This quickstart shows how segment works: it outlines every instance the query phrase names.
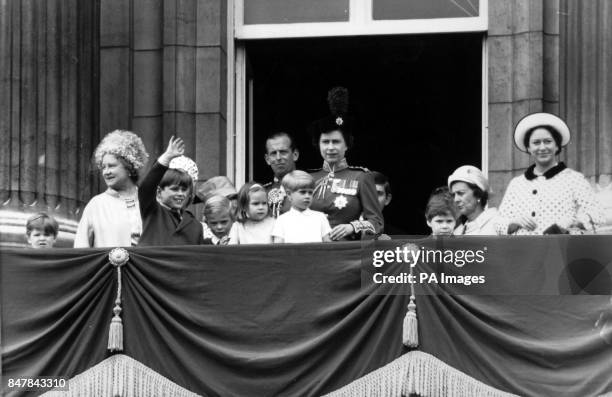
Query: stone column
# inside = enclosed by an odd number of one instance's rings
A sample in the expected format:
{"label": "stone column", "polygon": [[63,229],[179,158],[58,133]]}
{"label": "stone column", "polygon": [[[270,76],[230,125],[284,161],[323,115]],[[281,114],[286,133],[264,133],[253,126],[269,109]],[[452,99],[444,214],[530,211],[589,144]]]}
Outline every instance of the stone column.
{"label": "stone column", "polygon": [[54,215],[60,223],[59,246],[71,246],[79,211],[91,194],[90,161],[92,137],[97,116],[93,104],[96,98],[97,48],[97,2],[83,2],[76,0],[0,0],[0,246],[24,246],[25,220],[32,212],[45,211]]}
{"label": "stone column", "polygon": [[164,65],[163,76],[164,88],[163,105],[164,143],[171,134],[177,133],[185,138],[188,146],[193,149],[189,155],[193,156],[200,169],[200,178],[205,179],[217,175],[225,175],[226,142],[227,60],[227,10],[228,2],[221,0],[183,0],[174,2],[165,2],[163,43],[164,47]]}
{"label": "stone column", "polygon": [[560,113],[566,120],[572,132],[572,141],[567,151],[566,161],[570,167],[580,170],[593,185],[606,213],[607,224],[600,232],[612,233],[612,46],[612,5],[609,1],[601,0],[580,2],[561,0],[560,9],[560,33],[561,83],[560,92],[561,102]]}
{"label": "stone column", "polygon": [[219,0],[187,0],[173,1],[151,0],[101,0],[100,53],[101,72],[100,79],[100,135],[118,128],[133,130],[142,136],[153,160],[163,151],[170,135],[177,134],[185,139],[187,153],[199,166],[202,179],[225,173],[225,163],[227,78],[226,74],[227,2]]}
{"label": "stone column", "polygon": [[142,136],[152,161],[164,150],[170,136],[176,133],[186,141],[186,153],[198,164],[201,180],[217,175],[224,175],[226,166],[227,36],[227,2],[223,0],[185,0],[173,1],[151,0],[101,0],[100,53],[100,135],[118,128],[132,130]]}
{"label": "stone column", "polygon": [[488,44],[489,78],[489,177],[494,193],[490,204],[498,205],[511,178],[523,171],[529,164],[529,157],[515,148],[512,135],[514,126],[521,118],[530,113],[544,111],[558,113],[559,103],[559,67],[558,0],[490,0],[489,5],[489,31]]}
{"label": "stone column", "polygon": [[609,1],[591,1],[581,2],[562,0],[560,13],[561,17],[561,81],[562,115],[566,120],[573,134],[572,141],[568,150],[568,165],[581,171],[593,182],[598,182],[604,187],[612,183],[612,5]]}

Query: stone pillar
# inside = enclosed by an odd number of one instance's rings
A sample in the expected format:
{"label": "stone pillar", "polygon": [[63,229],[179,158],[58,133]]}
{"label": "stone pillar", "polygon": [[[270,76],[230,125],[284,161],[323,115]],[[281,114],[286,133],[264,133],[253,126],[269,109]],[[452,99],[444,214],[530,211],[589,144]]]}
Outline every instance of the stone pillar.
{"label": "stone pillar", "polygon": [[562,0],[561,5],[561,96],[562,100],[561,113],[566,120],[572,132],[572,141],[568,149],[568,165],[581,171],[594,183],[598,182],[604,187],[612,183],[612,4],[608,1],[589,1],[581,2]]}
{"label": "stone pillar", "polygon": [[142,136],[153,161],[162,153],[171,135],[180,135],[186,142],[186,153],[199,165],[201,181],[216,175],[226,175],[227,35],[227,2],[222,0],[101,0],[100,23],[100,135],[118,128],[132,130]]}
{"label": "stone pillar", "polygon": [[521,118],[530,113],[542,111],[557,113],[559,105],[558,38],[558,0],[490,0],[489,5],[489,31],[488,44],[489,78],[489,177],[494,193],[491,201],[492,205],[498,205],[503,196],[504,190],[511,178],[523,171],[529,164],[529,157],[515,148],[512,135],[514,126]]}
{"label": "stone pillar", "polygon": [[227,61],[227,2],[222,0],[181,0],[164,3],[164,25],[163,44],[164,48],[163,89],[163,116],[164,132],[163,141],[167,142],[170,135],[176,133],[185,138],[189,150],[200,168],[200,178],[205,179],[217,175],[225,175],[226,141]]}
{"label": "stone pillar", "polygon": [[170,135],[177,134],[186,140],[187,155],[193,158],[199,166],[202,179],[225,173],[225,165],[227,78],[226,73],[227,53],[227,2],[219,0],[185,0],[173,1],[151,0],[101,0],[100,53],[101,72],[100,79],[100,125],[101,135],[118,128],[133,130],[141,135],[153,160],[163,151]]}
{"label": "stone pillar", "polygon": [[132,130],[142,137],[146,147],[154,159],[162,145],[162,98],[163,94],[162,77],[162,49],[163,11],[162,0],[100,0],[100,98],[99,104],[100,120],[100,135],[95,138],[97,143],[107,133],[116,129]]}
{"label": "stone pillar", "polygon": [[606,213],[606,226],[600,231],[612,234],[612,47],[612,5],[609,1],[601,0],[579,2],[565,0],[561,0],[560,11],[560,31],[561,85],[560,92],[561,102],[560,113],[566,120],[572,132],[572,141],[567,151],[567,162],[570,167],[580,170],[594,186]]}
{"label": "stone pillar", "polygon": [[0,246],[24,246],[25,220],[32,212],[45,211],[54,215],[60,223],[59,246],[71,246],[79,211],[92,192],[90,158],[93,133],[97,116],[93,104],[96,99],[97,47],[97,3],[74,0],[0,0]]}

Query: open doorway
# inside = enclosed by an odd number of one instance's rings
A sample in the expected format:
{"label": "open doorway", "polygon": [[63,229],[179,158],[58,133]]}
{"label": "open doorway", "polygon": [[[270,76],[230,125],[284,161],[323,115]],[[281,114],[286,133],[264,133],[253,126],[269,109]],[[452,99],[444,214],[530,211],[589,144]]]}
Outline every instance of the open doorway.
{"label": "open doorway", "polygon": [[481,167],[482,153],[482,34],[440,34],[428,35],[320,38],[247,41],[245,47],[253,80],[251,96],[253,113],[251,139],[254,154],[253,179],[264,182],[271,179],[271,172],[263,160],[265,136],[272,131],[288,131],[294,135],[301,154],[298,166],[301,170],[321,167],[321,158],[317,148],[313,147],[306,131],[310,122],[328,114],[325,94],[331,87],[339,85],[347,87],[350,93],[350,111],[360,128],[355,132],[355,146],[347,152],[348,164],[362,166],[382,172],[391,179],[394,200],[384,212],[386,221],[400,227],[410,234],[428,234],[424,218],[424,207],[430,192],[436,187],[445,184],[447,176],[459,165],[471,164]]}

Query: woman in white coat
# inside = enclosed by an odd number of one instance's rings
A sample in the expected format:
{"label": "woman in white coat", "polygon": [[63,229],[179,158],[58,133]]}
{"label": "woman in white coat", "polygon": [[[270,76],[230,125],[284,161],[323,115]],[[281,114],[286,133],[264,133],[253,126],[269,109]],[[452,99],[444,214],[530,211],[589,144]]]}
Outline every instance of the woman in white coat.
{"label": "woman in white coat", "polygon": [[101,173],[107,188],[104,192],[93,197],[84,208],[77,230],[74,243],[74,248],[134,246],[138,243],[142,230],[142,224],[138,202],[137,185],[140,170],[144,167],[148,159],[148,155],[141,139],[133,132],[121,130],[116,130],[106,135],[97,147],[94,153],[94,161]]}
{"label": "woman in white coat", "polygon": [[604,219],[603,211],[590,185],[582,174],[567,167],[558,157],[562,150],[570,141],[570,131],[566,123],[557,116],[547,113],[535,113],[527,116],[518,123],[514,132],[514,142],[518,149],[532,156],[534,162],[523,174],[513,178],[507,188],[500,207],[501,222],[498,222],[498,231],[502,234],[534,235],[549,234],[578,234],[588,231],[595,231]]}

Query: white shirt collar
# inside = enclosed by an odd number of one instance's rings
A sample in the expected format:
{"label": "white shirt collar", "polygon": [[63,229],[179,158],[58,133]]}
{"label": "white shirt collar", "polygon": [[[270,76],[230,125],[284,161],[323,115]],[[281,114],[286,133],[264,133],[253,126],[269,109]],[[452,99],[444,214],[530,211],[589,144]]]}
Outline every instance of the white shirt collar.
{"label": "white shirt collar", "polygon": [[305,209],[304,211],[300,211],[296,209],[293,207],[291,207],[290,210],[291,211],[300,215],[305,216],[309,216],[314,212],[309,208]]}

